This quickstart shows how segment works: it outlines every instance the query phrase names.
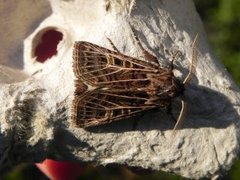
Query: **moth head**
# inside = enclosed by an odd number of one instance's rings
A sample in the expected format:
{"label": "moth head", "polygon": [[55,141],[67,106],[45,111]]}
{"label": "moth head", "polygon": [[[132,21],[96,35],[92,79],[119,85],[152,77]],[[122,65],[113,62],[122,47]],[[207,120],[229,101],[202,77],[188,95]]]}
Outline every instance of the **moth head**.
{"label": "moth head", "polygon": [[171,98],[170,99],[183,95],[184,91],[184,84],[182,83],[177,79],[173,76],[172,76],[171,80],[167,81],[164,83],[164,87],[160,86],[159,87],[157,95],[159,97],[162,99],[167,99]]}

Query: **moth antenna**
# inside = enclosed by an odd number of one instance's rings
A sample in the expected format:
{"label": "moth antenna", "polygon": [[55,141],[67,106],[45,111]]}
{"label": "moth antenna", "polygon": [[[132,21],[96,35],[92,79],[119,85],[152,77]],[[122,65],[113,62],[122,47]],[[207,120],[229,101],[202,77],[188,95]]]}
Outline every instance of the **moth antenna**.
{"label": "moth antenna", "polygon": [[173,130],[174,130],[174,132],[182,126],[184,118],[183,118],[186,113],[187,108],[187,104],[183,99],[181,102],[182,107],[181,105],[181,110],[176,123]]}
{"label": "moth antenna", "polygon": [[195,70],[195,65],[197,60],[196,49],[196,44],[198,37],[198,32],[197,35],[196,35],[192,44],[192,60],[191,65],[189,69],[189,72],[185,79],[184,78],[183,84],[186,85],[190,81]]}
{"label": "moth antenna", "polygon": [[[189,72],[185,79],[184,78],[183,85],[185,86],[190,81],[195,70],[195,65],[197,60],[196,51],[196,44],[198,37],[198,32],[197,35],[196,35],[192,44],[192,60],[190,68],[189,67]],[[181,106],[181,110],[176,123],[173,130],[174,130],[173,135],[174,137],[176,132],[175,130],[179,129],[182,126],[183,122],[183,118],[186,113],[187,105],[187,104],[183,99],[181,102],[182,108]],[[172,69],[173,67],[173,61],[174,61],[176,57],[178,52],[177,52],[173,58],[171,66]]]}

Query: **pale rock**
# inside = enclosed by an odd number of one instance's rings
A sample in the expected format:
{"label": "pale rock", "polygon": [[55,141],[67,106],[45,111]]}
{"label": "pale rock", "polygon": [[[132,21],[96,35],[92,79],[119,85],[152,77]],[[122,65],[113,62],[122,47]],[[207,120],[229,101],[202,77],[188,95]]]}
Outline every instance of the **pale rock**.
{"label": "pale rock", "polygon": [[[83,0],[15,1],[0,1],[0,45],[0,63],[5,66],[0,66],[0,121],[1,125],[0,164],[1,168],[22,162],[39,162],[47,158],[54,158],[58,160],[72,160],[78,162],[93,162],[104,165],[112,163],[163,171],[172,172],[188,178],[201,178],[206,177],[215,178],[229,170],[239,151],[239,90],[223,66],[216,58],[208,45],[201,21],[191,0],[167,0],[137,1]],[[181,81],[186,77],[191,60],[192,52],[191,43],[198,32],[199,38],[197,43],[198,61],[196,71],[191,82],[187,87],[185,93],[188,104],[188,109],[183,126],[173,134],[174,121],[164,111],[147,113],[140,117],[135,129],[133,129],[135,118],[93,128],[86,130],[74,127],[71,121],[71,104],[74,97],[74,76],[72,66],[72,54],[74,41],[87,41],[111,49],[110,45],[106,37],[110,38],[121,52],[130,56],[142,59],[142,53],[132,38],[129,23],[135,28],[138,36],[144,47],[157,56],[161,64],[168,65],[173,51],[180,50],[183,56],[175,64],[175,74]],[[57,47],[58,53],[44,63],[37,62],[34,53],[36,45],[41,42],[42,35],[49,30],[62,32],[63,38]],[[173,113],[177,118],[180,108],[177,99],[173,104]]]}

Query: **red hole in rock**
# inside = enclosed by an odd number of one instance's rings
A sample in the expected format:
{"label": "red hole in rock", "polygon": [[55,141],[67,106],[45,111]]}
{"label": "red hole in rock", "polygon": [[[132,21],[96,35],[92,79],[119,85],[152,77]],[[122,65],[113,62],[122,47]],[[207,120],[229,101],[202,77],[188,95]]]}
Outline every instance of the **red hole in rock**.
{"label": "red hole in rock", "polygon": [[35,49],[34,56],[35,56],[37,61],[43,63],[49,58],[53,57],[52,56],[57,54],[57,47],[58,43],[62,40],[63,36],[64,35],[60,32],[53,29],[50,29],[43,33],[41,39]]}

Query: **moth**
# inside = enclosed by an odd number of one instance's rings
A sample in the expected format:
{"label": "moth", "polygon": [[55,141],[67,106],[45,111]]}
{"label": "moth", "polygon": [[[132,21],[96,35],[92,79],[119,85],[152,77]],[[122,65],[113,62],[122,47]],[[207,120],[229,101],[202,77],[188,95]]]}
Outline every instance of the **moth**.
{"label": "moth", "polygon": [[[144,49],[139,39],[136,35],[135,31],[131,28],[134,38],[141,50],[146,61],[128,56],[120,52],[109,38],[108,39],[114,50],[112,50],[84,41],[75,42],[73,50],[73,70],[76,78],[75,81],[75,88],[74,97],[72,105],[72,120],[76,127],[84,128],[109,123],[115,121],[129,118],[143,112],[154,109],[170,109],[172,100],[179,96],[183,96],[185,87],[190,80],[194,70],[194,63],[196,60],[196,51],[195,44],[197,39],[197,35],[193,41],[192,50],[192,62],[187,76],[182,83],[173,75],[173,65],[176,55],[172,59],[169,67],[164,67],[160,66],[158,59],[148,51]],[[176,123],[174,129],[180,128],[186,107],[186,103],[183,99],[181,102],[182,106]]]}

